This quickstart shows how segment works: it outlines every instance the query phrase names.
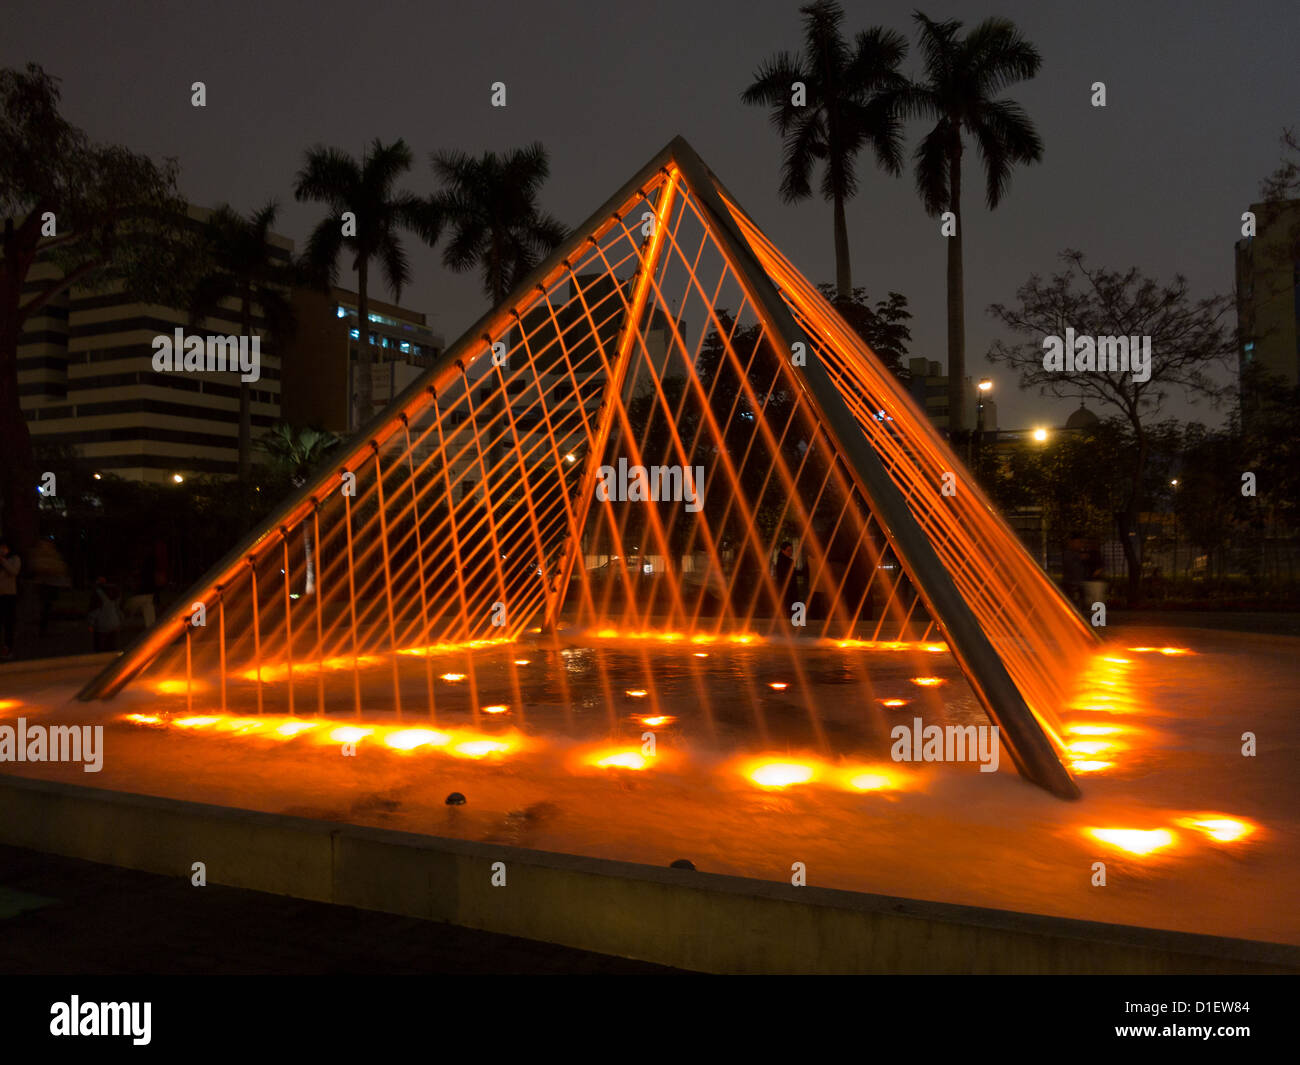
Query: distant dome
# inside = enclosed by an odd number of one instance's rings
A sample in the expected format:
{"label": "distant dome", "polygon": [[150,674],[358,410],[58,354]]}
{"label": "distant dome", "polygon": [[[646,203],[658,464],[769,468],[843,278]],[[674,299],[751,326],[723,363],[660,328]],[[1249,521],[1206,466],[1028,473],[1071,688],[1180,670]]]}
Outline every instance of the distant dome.
{"label": "distant dome", "polygon": [[1087,409],[1085,405],[1081,403],[1079,409],[1072,413],[1067,420],[1065,429],[1080,429],[1087,428],[1097,425],[1100,419],[1093,413]]}

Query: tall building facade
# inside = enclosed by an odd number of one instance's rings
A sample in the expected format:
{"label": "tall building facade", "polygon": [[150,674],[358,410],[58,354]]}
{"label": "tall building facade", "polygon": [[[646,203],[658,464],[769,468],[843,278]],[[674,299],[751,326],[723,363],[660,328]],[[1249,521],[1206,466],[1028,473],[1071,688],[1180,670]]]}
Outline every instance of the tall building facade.
{"label": "tall building facade", "polygon": [[1256,220],[1256,236],[1240,238],[1235,247],[1237,306],[1239,333],[1239,373],[1248,412],[1251,388],[1257,374],[1282,381],[1287,388],[1300,384],[1300,200],[1261,202],[1250,206]]}
{"label": "tall building facade", "polygon": [[[949,425],[948,376],[938,362],[919,357],[908,359],[910,378],[907,386],[913,397],[936,427],[946,431]],[[969,429],[983,428],[986,433],[997,430],[997,410],[995,401],[990,397],[982,395],[968,377],[964,381],[965,411],[964,423]]]}
{"label": "tall building facade", "polygon": [[310,425],[344,435],[356,430],[383,408],[440,355],[445,347],[444,338],[430,329],[425,314],[370,298],[368,310],[368,331],[371,348],[372,411],[359,409],[358,376],[364,367],[360,360],[361,339],[357,293],[334,286],[327,293],[308,288],[297,288],[292,297],[298,328],[285,346],[283,363],[284,387],[283,417],[295,426]]}
{"label": "tall building facade", "polygon": [[[103,291],[74,286],[58,296],[27,322],[18,349],[18,375],[21,403],[38,455],[43,447],[74,447],[100,471],[130,479],[159,482],[196,474],[231,475],[238,471],[239,372],[160,372],[154,369],[155,337],[181,334],[237,336],[241,331],[239,305],[229,300],[199,328],[191,326],[187,311],[132,301],[118,285]],[[259,379],[251,385],[251,415],[254,439],[280,416],[280,358],[272,340],[261,339]],[[58,273],[49,262],[38,262],[26,290],[33,292]],[[293,241],[273,233],[269,238],[272,256],[288,261]],[[212,214],[208,209],[190,205],[187,223],[198,228]],[[252,318],[255,331],[266,324],[256,307]]]}

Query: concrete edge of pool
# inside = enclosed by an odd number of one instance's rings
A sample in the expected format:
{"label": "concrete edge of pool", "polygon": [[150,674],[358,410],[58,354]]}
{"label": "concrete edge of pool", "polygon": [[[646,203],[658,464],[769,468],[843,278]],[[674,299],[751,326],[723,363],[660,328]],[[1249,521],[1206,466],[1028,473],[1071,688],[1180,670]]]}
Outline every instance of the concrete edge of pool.
{"label": "concrete edge of pool", "polygon": [[[155,873],[189,877],[193,861],[203,861],[212,883],[438,921],[694,970],[724,973],[1300,973],[1300,947],[1289,945],[1067,919],[773,882],[419,835],[120,792],[0,774],[0,843]],[[507,886],[491,885],[495,862],[505,862]]]}

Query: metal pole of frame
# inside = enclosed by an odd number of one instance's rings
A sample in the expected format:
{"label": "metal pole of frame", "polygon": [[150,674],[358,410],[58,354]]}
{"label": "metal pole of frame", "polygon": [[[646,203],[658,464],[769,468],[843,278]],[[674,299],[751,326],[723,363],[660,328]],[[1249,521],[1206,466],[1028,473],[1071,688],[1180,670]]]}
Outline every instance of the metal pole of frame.
{"label": "metal pole of frame", "polygon": [[[825,370],[813,357],[797,376],[814,407],[821,415],[844,461],[875,510],[877,516],[933,618],[940,626],[978,699],[999,731],[1021,775],[1061,798],[1077,798],[1081,794],[1033,714],[900,493]],[[673,142],[674,158],[760,317],[770,336],[787,346],[807,341],[719,196],[712,173],[680,137]]]}

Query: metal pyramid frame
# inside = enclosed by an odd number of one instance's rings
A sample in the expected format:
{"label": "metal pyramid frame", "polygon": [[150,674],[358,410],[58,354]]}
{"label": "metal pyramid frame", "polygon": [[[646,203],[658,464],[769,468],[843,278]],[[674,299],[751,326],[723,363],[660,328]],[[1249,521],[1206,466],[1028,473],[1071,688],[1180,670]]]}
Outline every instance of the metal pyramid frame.
{"label": "metal pyramid frame", "polygon": [[[80,692],[81,699],[110,698],[154,663],[183,656],[187,676],[216,674],[224,708],[228,681],[255,680],[257,707],[274,695],[296,713],[310,698],[301,683],[316,687],[317,708],[325,710],[325,671],[351,668],[359,712],[362,668],[392,662],[394,707],[401,713],[400,656],[511,642],[537,624],[554,631],[566,607],[596,626],[619,604],[633,628],[699,629],[753,621],[767,611],[778,629],[791,589],[767,574],[778,543],[792,528],[806,545],[811,599],[821,596],[823,636],[851,639],[874,616],[876,640],[890,621],[897,639],[938,629],[1023,776],[1062,798],[1080,794],[1064,765],[1054,717],[1097,639],[1005,525],[908,393],[810,283],[779,253],[681,137],[669,143],[522,283],[333,456],[329,466],[281,505]],[[596,492],[616,445],[638,464],[656,448],[686,469],[703,453],[720,472],[723,493],[687,519],[661,503],[641,510],[637,533]],[[732,559],[728,581],[715,572],[694,586],[671,564],[657,586],[673,596],[638,604],[637,584],[615,551],[635,537],[660,558]],[[619,574],[598,584],[587,561],[595,557]],[[734,317],[720,308],[724,290],[742,304]],[[696,250],[682,236],[689,224],[704,233]],[[705,287],[706,262],[715,263],[716,287]],[[687,323],[686,304],[699,308],[700,321]],[[535,396],[521,416],[514,403]]]}

